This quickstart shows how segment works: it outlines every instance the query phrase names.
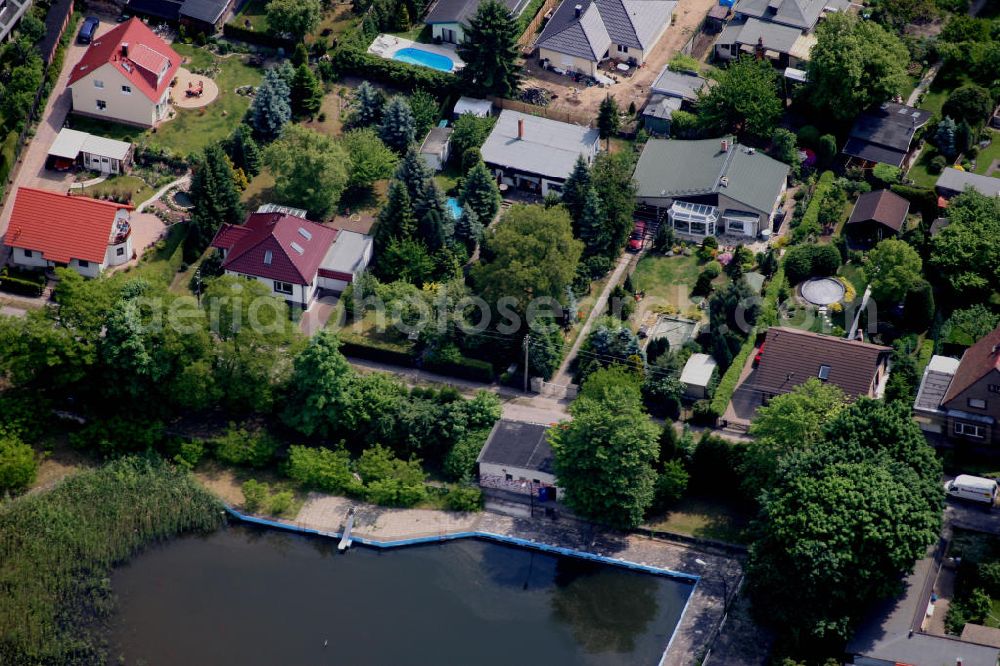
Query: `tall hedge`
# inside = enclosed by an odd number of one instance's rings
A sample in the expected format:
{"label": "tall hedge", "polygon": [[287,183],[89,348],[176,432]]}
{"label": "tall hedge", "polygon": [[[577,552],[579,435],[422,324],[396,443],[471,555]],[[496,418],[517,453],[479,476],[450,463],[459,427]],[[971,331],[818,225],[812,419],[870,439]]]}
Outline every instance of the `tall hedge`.
{"label": "tall hedge", "polygon": [[422,89],[438,97],[442,97],[456,90],[457,81],[455,75],[429,68],[380,57],[352,47],[344,46],[335,50],[330,57],[337,71],[343,74],[354,74],[367,79],[379,81],[396,87],[409,90]]}

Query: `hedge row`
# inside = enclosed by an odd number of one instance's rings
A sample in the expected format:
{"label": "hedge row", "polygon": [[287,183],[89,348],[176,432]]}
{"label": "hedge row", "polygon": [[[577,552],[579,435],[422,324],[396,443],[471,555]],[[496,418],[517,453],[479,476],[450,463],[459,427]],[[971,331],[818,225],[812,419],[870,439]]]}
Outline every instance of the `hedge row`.
{"label": "hedge row", "polygon": [[743,368],[755,348],[757,328],[753,328],[740,350],[737,356],[733,359],[732,363],[720,381],[711,404],[713,412],[723,415],[733,395]]}
{"label": "hedge row", "polygon": [[231,23],[226,23],[223,27],[223,35],[229,38],[257,45],[274,48],[282,48],[289,50],[294,49],[294,43],[289,40],[264,32],[247,29],[241,26]]}
{"label": "hedge row", "polygon": [[765,289],[763,302],[760,314],[758,318],[758,327],[765,328],[778,324],[778,295],[785,280],[785,271],[783,262],[782,262]]}
{"label": "hedge row", "polygon": [[494,376],[493,366],[487,362],[462,356],[458,361],[441,361],[424,363],[423,368],[427,371],[469,380],[487,383],[492,383]]}
{"label": "hedge row", "polygon": [[798,227],[795,237],[799,239],[812,232],[818,234],[821,230],[818,219],[821,205],[827,193],[834,184],[835,176],[832,171],[825,171],[821,175],[814,190],[806,210]]}
{"label": "hedge row", "polygon": [[7,275],[0,276],[0,289],[9,293],[33,297],[38,297],[42,295],[45,286],[44,281],[42,284],[29,280]]}
{"label": "hedge row", "polygon": [[359,336],[347,333],[340,333],[341,346],[340,350],[345,356],[409,367],[415,367],[415,360],[412,352],[398,345],[372,340]]}
{"label": "hedge row", "polygon": [[443,97],[457,89],[457,80],[454,75],[429,68],[384,58],[347,46],[342,46],[334,51],[331,56],[335,69],[342,74],[353,74],[406,90],[422,89],[438,97]]}
{"label": "hedge row", "polygon": [[10,131],[0,147],[0,191],[2,191],[7,182],[10,173],[16,160],[16,155],[18,139],[18,134],[14,131]]}
{"label": "hedge row", "polygon": [[937,195],[933,189],[910,186],[898,184],[893,184],[890,188],[892,192],[906,199],[910,202],[912,210],[921,214],[925,222],[930,222],[937,215],[938,209],[938,199]]}

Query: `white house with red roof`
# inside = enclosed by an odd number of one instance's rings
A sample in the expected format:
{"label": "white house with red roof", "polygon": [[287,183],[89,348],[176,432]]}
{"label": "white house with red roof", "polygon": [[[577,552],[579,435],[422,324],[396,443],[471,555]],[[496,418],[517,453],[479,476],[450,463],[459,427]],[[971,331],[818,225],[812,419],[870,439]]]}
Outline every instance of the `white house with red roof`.
{"label": "white house with red roof", "polygon": [[137,18],[133,18],[93,40],[81,60],[73,68],[67,84],[71,91],[73,113],[144,127],[152,127],[165,117],[170,106],[170,85],[181,63],[181,57],[166,43]]}
{"label": "white house with red roof", "polygon": [[11,259],[14,264],[27,268],[44,269],[58,267],[70,267],[86,277],[95,277],[108,267],[124,264],[133,258],[130,218],[131,205],[123,204],[21,186],[16,193],[9,224],[3,243],[12,249]]}
{"label": "white house with red roof", "polygon": [[223,258],[222,267],[226,274],[258,280],[269,287],[274,295],[282,298],[292,305],[307,309],[321,290],[341,292],[366,269],[372,254],[372,239],[366,235],[327,227],[302,217],[279,211],[250,213],[243,225],[222,225],[211,245],[221,251]]}

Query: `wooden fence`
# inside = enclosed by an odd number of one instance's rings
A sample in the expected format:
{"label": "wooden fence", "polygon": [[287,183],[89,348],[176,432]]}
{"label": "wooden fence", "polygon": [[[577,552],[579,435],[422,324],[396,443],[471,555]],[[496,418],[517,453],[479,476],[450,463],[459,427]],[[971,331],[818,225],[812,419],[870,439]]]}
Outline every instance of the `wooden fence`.
{"label": "wooden fence", "polygon": [[554,9],[560,0],[546,0],[532,19],[522,34],[518,41],[518,45],[523,49],[530,49],[534,40],[535,35],[548,12]]}
{"label": "wooden fence", "polygon": [[548,108],[520,101],[496,97],[487,97],[498,108],[512,110],[531,115],[538,116],[569,123],[591,127],[596,127],[596,119],[586,114]]}

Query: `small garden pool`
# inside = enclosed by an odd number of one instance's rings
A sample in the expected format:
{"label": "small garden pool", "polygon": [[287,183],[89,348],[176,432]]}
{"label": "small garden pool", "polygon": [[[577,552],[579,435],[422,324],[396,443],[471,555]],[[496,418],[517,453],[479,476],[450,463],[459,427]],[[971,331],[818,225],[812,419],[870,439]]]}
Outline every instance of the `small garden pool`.
{"label": "small garden pool", "polygon": [[417,48],[411,47],[407,47],[398,50],[392,55],[392,59],[411,64],[419,65],[446,72],[452,72],[454,69],[454,61],[447,56]]}
{"label": "small garden pool", "polygon": [[448,211],[453,219],[458,220],[462,214],[462,208],[457,198],[451,197],[446,199],[446,204]]}

